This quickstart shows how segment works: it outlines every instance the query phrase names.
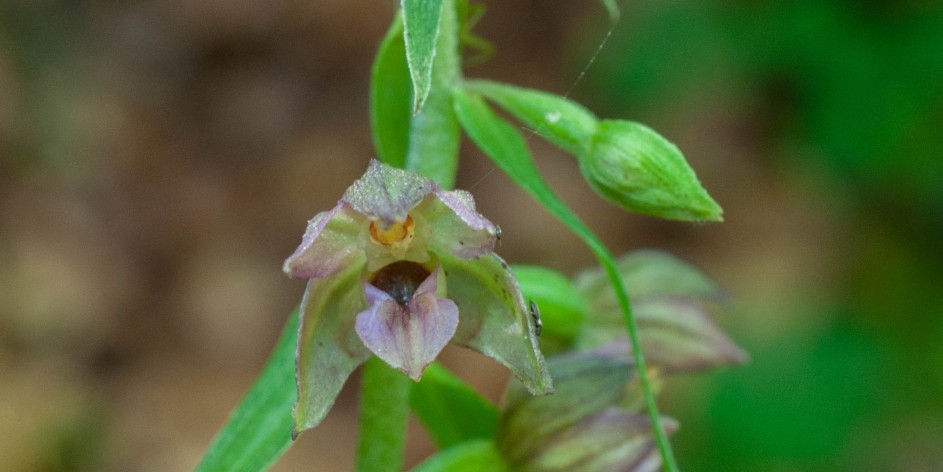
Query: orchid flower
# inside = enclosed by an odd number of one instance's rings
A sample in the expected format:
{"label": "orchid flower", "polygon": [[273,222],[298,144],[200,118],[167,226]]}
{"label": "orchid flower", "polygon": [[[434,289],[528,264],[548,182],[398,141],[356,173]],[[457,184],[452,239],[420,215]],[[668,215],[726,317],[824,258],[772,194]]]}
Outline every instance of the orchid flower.
{"label": "orchid flower", "polygon": [[[553,396],[535,397],[527,394],[519,384],[511,383],[503,397],[496,441],[497,447],[510,470],[531,472],[594,471],[653,472],[661,469],[661,461],[656,446],[649,417],[645,413],[645,401],[638,382],[638,372],[633,362],[623,356],[614,356],[602,351],[584,352],[549,357],[547,366],[555,378],[556,392]],[[669,434],[678,428],[677,422],[667,417],[660,417]]]}
{"label": "orchid flower", "polygon": [[538,347],[534,325],[517,283],[507,264],[493,252],[499,229],[478,213],[469,192],[444,190],[428,178],[372,160],[365,174],[348,189],[334,208],[316,215],[309,223],[300,246],[285,262],[284,271],[293,278],[309,280],[301,305],[296,364],[298,399],[294,409],[295,435],[318,424],[327,413],[350,373],[373,354],[418,382],[424,370],[450,341],[478,351],[505,365],[534,395],[552,392],[551,380]]}

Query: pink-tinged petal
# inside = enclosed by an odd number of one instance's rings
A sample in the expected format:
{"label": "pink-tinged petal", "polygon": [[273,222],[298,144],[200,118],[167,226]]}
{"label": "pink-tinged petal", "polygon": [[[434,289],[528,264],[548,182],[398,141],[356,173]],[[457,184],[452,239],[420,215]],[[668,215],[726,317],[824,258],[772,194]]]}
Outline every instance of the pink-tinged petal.
{"label": "pink-tinged petal", "polygon": [[553,393],[552,381],[537,343],[534,322],[526,306],[518,284],[506,263],[494,253],[487,253],[476,260],[463,260],[440,254],[440,263],[445,273],[448,286],[448,297],[456,303],[462,319],[453,341],[489,356],[508,368],[532,394],[539,395]]}
{"label": "pink-tinged petal", "polygon": [[433,181],[415,173],[392,167],[372,159],[364,175],[348,188],[342,199],[356,211],[374,220],[380,221],[386,224],[405,220],[408,212],[420,202],[423,198],[437,187]]}
{"label": "pink-tinged petal", "polygon": [[453,337],[459,323],[458,310],[453,301],[435,297],[438,274],[438,270],[431,274],[419,287],[406,306],[399,304],[389,295],[369,284],[364,284],[367,297],[372,306],[356,316],[356,332],[368,349],[393,367],[402,371],[417,382],[426,368]]}
{"label": "pink-tinged petal", "polygon": [[418,210],[426,219],[432,229],[429,244],[430,249],[436,253],[446,252],[462,259],[471,259],[492,251],[495,245],[498,231],[496,226],[476,211],[474,201],[470,193],[463,191],[448,191],[437,189],[434,193],[435,197],[423,202]]}
{"label": "pink-tinged petal", "polygon": [[363,252],[358,243],[363,219],[342,202],[329,211],[319,213],[309,222],[301,244],[291,256],[284,263],[283,270],[291,277],[297,279],[308,279],[325,277],[335,274],[361,257]]}
{"label": "pink-tinged petal", "polygon": [[[549,438],[543,448],[536,454],[527,458],[522,464],[516,464],[524,470],[543,471],[576,470],[591,472],[613,471],[640,472],[655,472],[660,469],[661,463],[649,418],[644,414],[631,413],[615,408],[609,408],[572,426],[555,437]],[[677,422],[667,417],[662,417],[662,421],[669,434],[677,430]]]}
{"label": "pink-tinged petal", "polygon": [[[748,357],[712,319],[712,313],[723,309],[726,296],[720,288],[697,268],[667,253],[651,250],[638,250],[619,258],[618,265],[625,287],[630,294],[644,353],[648,364],[669,373],[702,371],[746,362]],[[614,292],[606,274],[600,267],[581,272],[574,284],[588,302],[588,319],[576,343],[581,349],[588,349],[605,346],[610,353],[629,356],[630,346],[625,331],[623,318]]]}
{"label": "pink-tinged petal", "polygon": [[295,421],[293,436],[317,425],[324,418],[349,375],[370,356],[370,351],[366,349],[354,331],[354,314],[363,309],[365,304],[360,283],[360,268],[355,265],[329,277],[310,280],[301,304],[298,346],[296,353],[296,376],[298,392],[298,399],[293,412]]}

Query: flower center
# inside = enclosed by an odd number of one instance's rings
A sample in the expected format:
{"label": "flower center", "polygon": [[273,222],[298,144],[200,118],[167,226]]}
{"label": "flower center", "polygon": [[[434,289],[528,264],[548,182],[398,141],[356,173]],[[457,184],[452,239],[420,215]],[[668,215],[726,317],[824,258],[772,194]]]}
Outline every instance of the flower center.
{"label": "flower center", "polygon": [[369,283],[388,294],[402,306],[406,306],[424,280],[430,275],[430,271],[418,263],[409,261],[399,261],[385,266],[373,274],[369,279]]}
{"label": "flower center", "polygon": [[406,221],[396,221],[386,227],[382,224],[375,221],[371,222],[369,227],[370,235],[374,242],[381,244],[385,246],[390,246],[398,244],[407,243],[412,239],[413,235],[414,222],[411,216],[407,216]]}

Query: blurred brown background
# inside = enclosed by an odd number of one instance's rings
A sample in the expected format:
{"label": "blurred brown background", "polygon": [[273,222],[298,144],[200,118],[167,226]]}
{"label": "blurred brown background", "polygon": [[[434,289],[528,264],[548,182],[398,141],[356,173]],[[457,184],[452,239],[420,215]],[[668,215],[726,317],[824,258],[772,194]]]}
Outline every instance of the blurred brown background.
{"label": "blurred brown background", "polygon": [[[135,1],[0,0],[0,471],[191,470],[228,413],[254,380],[304,286],[280,273],[281,261],[296,247],[308,218],[332,205],[372,157],[367,109],[368,76],[373,54],[393,15],[394,2],[181,0]],[[943,13],[936,2],[679,2],[623,2],[623,19],[612,28],[596,2],[491,2],[476,32],[495,43],[497,55],[466,73],[570,95],[604,116],[645,121],[680,146],[712,195],[725,207],[726,223],[700,226],[626,215],[600,201],[582,181],[572,159],[537,140],[530,141],[543,173],[617,254],[639,247],[666,248],[702,267],[739,298],[737,309],[718,321],[754,355],[750,366],[670,383],[661,403],[683,426],[674,440],[684,470],[943,470],[943,267],[940,246],[943,227]],[[475,193],[480,211],[504,228],[500,253],[512,263],[540,263],[569,274],[594,263],[588,250],[514,186],[470,145],[466,144],[457,185]],[[302,437],[273,470],[351,470],[356,432],[356,377],[325,422]],[[483,357],[449,347],[446,362],[494,399],[499,395],[508,374]],[[413,424],[408,459],[413,464],[432,451],[429,442]],[[586,64],[607,37],[597,62]]]}

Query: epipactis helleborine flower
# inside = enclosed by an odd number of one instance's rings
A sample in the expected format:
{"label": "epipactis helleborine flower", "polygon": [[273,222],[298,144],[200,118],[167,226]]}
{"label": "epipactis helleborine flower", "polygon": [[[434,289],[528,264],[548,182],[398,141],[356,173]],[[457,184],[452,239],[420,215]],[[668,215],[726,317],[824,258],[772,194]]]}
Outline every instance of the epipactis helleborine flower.
{"label": "epipactis helleborine flower", "polygon": [[296,363],[298,398],[294,411],[295,434],[317,425],[325,416],[350,373],[373,354],[416,381],[449,341],[477,350],[504,365],[534,394],[549,394],[553,387],[538,346],[533,324],[517,282],[504,261],[493,252],[499,229],[475,210],[473,198],[467,191],[445,191],[425,177],[372,160],[365,174],[352,185],[333,209],[318,214],[310,221],[299,248],[286,261],[283,270],[293,278],[310,279],[301,304]]}
{"label": "epipactis helleborine flower", "polygon": [[[511,383],[503,396],[501,413],[495,441],[510,470],[531,472],[598,471],[653,472],[659,470],[661,464],[634,364],[624,356],[611,356],[602,351],[588,352],[583,351],[550,357],[547,364],[555,382],[555,395],[536,398],[527,394],[519,384]],[[677,429],[679,425],[669,417],[661,417],[662,423],[669,434]]]}

